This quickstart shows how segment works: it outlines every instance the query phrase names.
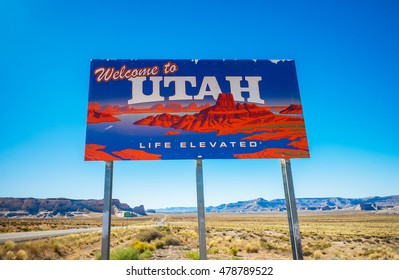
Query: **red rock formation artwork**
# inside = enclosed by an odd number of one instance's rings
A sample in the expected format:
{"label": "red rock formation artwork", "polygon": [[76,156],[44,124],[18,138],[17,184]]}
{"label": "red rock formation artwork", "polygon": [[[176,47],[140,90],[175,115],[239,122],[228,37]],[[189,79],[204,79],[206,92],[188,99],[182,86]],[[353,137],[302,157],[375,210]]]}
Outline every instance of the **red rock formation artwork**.
{"label": "red rock formation artwork", "polygon": [[235,103],[233,95],[229,93],[227,94],[221,93],[218,97],[216,104],[207,108],[202,110],[198,114],[180,116],[165,113],[157,116],[149,116],[134,123],[136,125],[143,125],[169,127],[187,131],[206,132],[217,131],[219,136],[228,134],[247,133],[252,133],[265,130],[270,127],[278,125],[287,126],[285,125],[303,126],[303,118],[298,117],[282,116],[276,115],[264,107],[258,106],[254,104],[246,104]]}
{"label": "red rock formation artwork", "polygon": [[102,150],[106,148],[106,146],[94,144],[86,144],[85,155],[85,160],[89,161],[92,160],[100,160],[109,161],[120,160],[120,159],[109,154],[103,151]]}
{"label": "red rock formation artwork", "polygon": [[186,109],[191,110],[192,109],[193,110],[197,110],[198,109],[198,105],[196,103],[193,103],[189,104],[186,108]]}
{"label": "red rock formation artwork", "polygon": [[112,153],[114,154],[117,156],[118,156],[123,159],[136,160],[161,160],[161,156],[163,155],[147,153],[147,152],[141,150],[125,149],[125,150],[114,152]]}
{"label": "red rock formation artwork", "polygon": [[183,111],[185,109],[181,104],[177,103],[169,103],[165,105],[165,109],[170,109],[176,111]]}
{"label": "red rock formation artwork", "polygon": [[89,161],[91,160],[95,160],[112,161],[124,159],[135,160],[160,160],[162,155],[149,153],[140,150],[126,149],[125,150],[112,152],[115,156],[114,156],[103,151],[106,147],[106,146],[95,144],[86,144],[85,156],[85,160]]}
{"label": "red rock formation artwork", "polygon": [[298,139],[299,138],[306,137],[306,134],[304,125],[300,125],[294,124],[292,125],[288,125],[284,127],[280,126],[281,127],[277,126],[275,128],[271,128],[265,129],[262,131],[263,133],[253,135],[243,138],[243,140],[277,140],[285,138],[293,141]]}
{"label": "red rock formation artwork", "polygon": [[163,104],[157,104],[153,106],[152,105],[151,110],[158,111],[163,111],[164,109],[164,108]]}
{"label": "red rock formation artwork", "polygon": [[292,142],[289,144],[287,145],[298,148],[299,149],[308,150],[308,143],[306,138],[304,137],[305,138],[300,138],[299,140]]}
{"label": "red rock formation artwork", "polygon": [[178,103],[174,103],[172,102],[165,105],[161,103],[156,104],[151,107],[137,107],[133,108],[128,105],[124,106],[113,105],[106,105],[102,106],[97,102],[89,102],[88,112],[87,119],[87,123],[92,124],[92,123],[111,122],[116,122],[121,120],[114,116],[125,114],[134,114],[157,113],[163,113],[170,112],[168,113],[183,112],[197,112],[203,109],[210,107],[209,103],[199,106],[195,102],[191,103],[185,107]]}
{"label": "red rock formation artwork", "polygon": [[101,107],[98,102],[89,102],[87,119],[87,123],[91,123],[110,122],[115,122],[120,121],[120,119],[115,117],[110,113],[101,112],[100,113]]}
{"label": "red rock formation artwork", "polygon": [[146,113],[160,113],[160,112],[164,113],[169,112],[167,113],[182,112],[197,112],[204,108],[211,107],[208,103],[204,105],[200,106],[197,105],[197,103],[193,102],[186,106],[185,107],[179,103],[170,102],[166,104],[164,104],[160,103],[156,104],[151,107],[147,108],[136,108],[134,112],[132,113],[141,113],[139,114]]}
{"label": "red rock formation artwork", "polygon": [[284,109],[285,110],[280,111],[280,114],[303,114],[302,105],[298,104],[291,104],[291,105]]}
{"label": "red rock formation artwork", "polygon": [[165,135],[180,135],[181,133],[181,132],[176,130],[172,130],[167,132],[166,131]]}
{"label": "red rock formation artwork", "polygon": [[309,152],[306,150],[282,149],[284,148],[268,148],[261,151],[255,153],[239,154],[235,154],[234,157],[237,158],[241,159],[260,158],[305,158],[309,157]]}
{"label": "red rock formation artwork", "polygon": [[[243,140],[254,140],[263,141],[287,139],[292,142],[287,145],[293,148],[268,148],[255,153],[239,154],[233,155],[237,158],[286,158],[309,157],[308,146],[303,118],[302,117],[284,116],[272,113],[266,106],[259,106],[254,104],[240,103],[235,102],[232,94],[225,94],[221,93],[218,97],[216,104],[200,111],[199,113],[191,115],[188,114],[183,116],[164,113],[160,115],[150,116],[135,122],[136,125],[143,125],[169,127],[185,131],[206,132],[217,131],[218,136],[241,133],[253,134],[241,139]],[[299,107],[291,106],[292,112],[299,112]],[[165,133],[171,135],[172,131]]]}

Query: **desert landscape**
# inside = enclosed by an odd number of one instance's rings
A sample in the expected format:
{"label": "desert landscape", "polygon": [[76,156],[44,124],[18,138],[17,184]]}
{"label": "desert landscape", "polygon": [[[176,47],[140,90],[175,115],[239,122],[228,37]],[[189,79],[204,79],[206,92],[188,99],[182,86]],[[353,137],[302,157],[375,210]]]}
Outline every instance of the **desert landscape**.
{"label": "desert landscape", "polygon": [[[324,212],[300,211],[299,218],[304,258],[310,260],[399,260],[399,214],[378,211],[370,212],[348,211],[337,211]],[[213,260],[228,260],[232,259],[251,260],[287,260],[292,259],[287,218],[286,213],[269,213],[206,213],[207,241],[207,258]],[[151,214],[147,216],[128,218],[113,216],[111,235],[111,259],[139,259],[160,260],[199,259],[197,225],[197,217],[195,213],[186,214]],[[0,245],[0,260],[21,260],[25,259],[44,260],[94,260],[100,258],[101,242],[101,230],[92,232],[20,242],[8,241]],[[0,218],[0,233],[38,231],[62,229],[101,227],[102,219],[101,214],[94,213],[89,216],[41,218]]]}

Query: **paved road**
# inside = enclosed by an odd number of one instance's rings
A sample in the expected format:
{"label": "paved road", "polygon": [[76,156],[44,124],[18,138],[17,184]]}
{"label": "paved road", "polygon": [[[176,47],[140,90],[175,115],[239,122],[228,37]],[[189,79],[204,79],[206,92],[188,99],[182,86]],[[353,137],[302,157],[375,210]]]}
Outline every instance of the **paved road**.
{"label": "paved road", "polygon": [[[71,229],[65,230],[61,230],[41,231],[29,232],[7,233],[0,233],[0,244],[2,244],[9,240],[18,242],[19,241],[25,241],[45,238],[65,235],[76,234],[88,232],[100,231],[103,229],[100,227],[93,228]],[[165,215],[161,220],[150,226],[166,226],[166,221],[167,215]],[[144,228],[149,226],[130,226],[128,227],[140,228]],[[118,227],[112,227],[115,228],[120,228]]]}
{"label": "paved road", "polygon": [[166,224],[167,215],[165,214],[164,216],[160,221],[155,223],[155,226],[165,226]]}
{"label": "paved road", "polygon": [[40,239],[50,237],[66,235],[83,233],[88,232],[101,231],[102,229],[101,227],[97,227],[95,228],[86,228],[78,229],[58,230],[44,231],[28,232],[8,233],[4,233],[0,234],[0,244],[2,244],[9,240],[12,241],[25,241],[29,240]]}

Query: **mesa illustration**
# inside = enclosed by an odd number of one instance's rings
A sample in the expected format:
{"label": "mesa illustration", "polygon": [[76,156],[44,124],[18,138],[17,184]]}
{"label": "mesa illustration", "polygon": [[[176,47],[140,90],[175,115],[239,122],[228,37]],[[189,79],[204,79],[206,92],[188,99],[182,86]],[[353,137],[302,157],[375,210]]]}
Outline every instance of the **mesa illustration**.
{"label": "mesa illustration", "polygon": [[[276,107],[259,106],[255,104],[241,103],[236,103],[232,94],[228,93],[221,93],[213,107],[208,104],[202,105],[191,103],[185,107],[177,103],[169,103],[165,106],[161,103],[148,108],[132,109],[128,107],[110,106],[103,107],[96,103],[90,103],[88,118],[88,124],[109,123],[113,124],[103,128],[102,134],[111,129],[115,130],[126,129],[130,126],[132,132],[140,133],[143,129],[135,126],[143,126],[158,127],[157,131],[160,136],[170,139],[157,142],[137,141],[139,148],[146,148],[159,149],[159,153],[149,153],[139,149],[129,148],[108,152],[109,160],[132,159],[161,159],[163,150],[173,148],[173,144],[182,149],[199,148],[236,148],[237,152],[232,155],[237,158],[282,157],[302,157],[307,156],[308,150],[301,105],[293,104],[286,107]],[[105,156],[106,145],[96,145],[92,144],[87,146],[86,158],[93,159],[99,156]],[[197,141],[176,141],[176,135],[196,135],[200,135],[207,140]],[[239,149],[249,145],[255,150],[251,153],[239,153]],[[273,114],[276,109],[281,111]],[[280,148],[275,146],[284,146]]]}

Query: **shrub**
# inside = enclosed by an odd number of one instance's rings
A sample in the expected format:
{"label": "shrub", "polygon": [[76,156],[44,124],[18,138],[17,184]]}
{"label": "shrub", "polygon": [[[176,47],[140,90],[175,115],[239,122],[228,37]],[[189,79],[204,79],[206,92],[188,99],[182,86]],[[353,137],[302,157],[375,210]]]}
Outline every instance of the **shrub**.
{"label": "shrub", "polygon": [[308,250],[303,250],[303,256],[308,257],[306,256],[311,256],[312,255],[312,251]]}
{"label": "shrub", "polygon": [[322,253],[320,250],[316,250],[313,254],[313,258],[316,260],[317,260],[321,259]]}
{"label": "shrub", "polygon": [[156,249],[160,249],[164,248],[164,244],[165,246],[164,242],[163,242],[159,240],[155,242],[154,245]]}
{"label": "shrub", "polygon": [[148,242],[150,242],[156,239],[162,238],[163,236],[163,234],[157,230],[155,229],[143,229],[145,230],[140,230],[136,237],[139,241]]}
{"label": "shrub", "polygon": [[151,253],[153,252],[149,250],[145,250],[144,252],[140,254],[140,259],[142,260],[151,258],[153,253]]}
{"label": "shrub", "polygon": [[279,248],[278,247],[271,243],[266,241],[261,241],[261,247],[269,251],[271,250],[275,250]]}
{"label": "shrub", "polygon": [[210,249],[211,248],[217,246],[218,242],[217,240],[209,240],[211,241],[207,242]]}
{"label": "shrub", "polygon": [[247,243],[249,244],[246,244],[244,248],[247,253],[257,253],[259,251],[259,247],[255,244]]}
{"label": "shrub", "polygon": [[32,241],[34,242],[29,242],[25,243],[24,249],[28,252],[29,256],[33,259],[41,259],[43,252],[44,251],[41,243],[37,241]]}
{"label": "shrub", "polygon": [[9,251],[14,250],[15,246],[15,243],[12,241],[6,241],[3,246],[3,247],[5,251]]}
{"label": "shrub", "polygon": [[64,255],[65,250],[66,252],[66,247],[62,244],[58,242],[53,242],[52,247],[53,245],[54,252],[55,252],[59,255],[61,256]]}
{"label": "shrub", "polygon": [[384,259],[382,254],[380,253],[375,253],[371,254],[368,256],[370,260],[375,260]]}
{"label": "shrub", "polygon": [[167,234],[165,235],[170,234],[171,234],[171,230],[169,226],[159,226],[161,227],[157,227],[157,229],[160,233],[161,231],[161,234]]}
{"label": "shrub", "polygon": [[377,252],[373,249],[364,248],[362,249],[365,250],[358,255],[368,256],[376,253]]}
{"label": "shrub", "polygon": [[333,245],[329,242],[317,242],[319,243],[309,244],[310,247],[312,247],[317,250],[324,250],[332,246]]}
{"label": "shrub", "polygon": [[193,251],[189,251],[185,253],[185,257],[186,257],[193,260],[198,260],[200,259],[200,255],[199,252]]}
{"label": "shrub", "polygon": [[231,236],[227,236],[224,238],[226,242],[232,242],[233,237]]}
{"label": "shrub", "polygon": [[231,250],[229,251],[232,256],[237,256],[238,252],[237,248],[233,247],[229,249]]}
{"label": "shrub", "polygon": [[141,241],[134,241],[131,245],[132,248],[142,253],[147,250],[152,251],[156,250],[155,249],[155,246],[152,245]]}
{"label": "shrub", "polygon": [[19,250],[16,254],[16,259],[19,260],[24,260],[28,259],[28,255],[27,255],[26,251],[22,250]]}
{"label": "shrub", "polygon": [[6,260],[13,260],[15,259],[15,255],[13,251],[7,251],[6,255],[5,256]]}
{"label": "shrub", "polygon": [[181,241],[179,239],[172,237],[168,237],[166,238],[165,239],[165,245],[168,246],[179,246],[181,245]]}
{"label": "shrub", "polygon": [[219,251],[219,249],[217,248],[211,248],[208,250],[209,254],[217,254]]}
{"label": "shrub", "polygon": [[132,248],[126,247],[122,248],[118,248],[114,250],[111,251],[110,255],[110,259],[113,260],[139,260],[140,258],[140,253],[139,251]]}

